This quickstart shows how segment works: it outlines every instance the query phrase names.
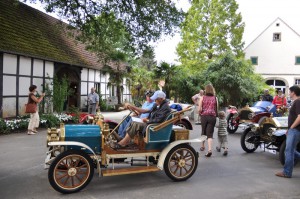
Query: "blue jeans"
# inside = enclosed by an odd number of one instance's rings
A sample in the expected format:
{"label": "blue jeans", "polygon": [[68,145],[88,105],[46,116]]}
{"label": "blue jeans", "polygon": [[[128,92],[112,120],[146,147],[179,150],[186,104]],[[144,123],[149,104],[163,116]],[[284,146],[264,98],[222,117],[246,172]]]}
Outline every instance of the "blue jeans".
{"label": "blue jeans", "polygon": [[285,159],[285,163],[283,172],[286,176],[291,177],[292,177],[292,175],[294,164],[294,159],[299,159],[300,157],[300,153],[296,150],[297,148],[297,144],[299,143],[300,139],[300,131],[296,129],[289,129],[288,132],[286,140]]}
{"label": "blue jeans", "polygon": [[123,138],[125,137],[126,133],[126,129],[128,128],[132,121],[131,116],[128,116],[119,127],[118,132],[119,136]]}

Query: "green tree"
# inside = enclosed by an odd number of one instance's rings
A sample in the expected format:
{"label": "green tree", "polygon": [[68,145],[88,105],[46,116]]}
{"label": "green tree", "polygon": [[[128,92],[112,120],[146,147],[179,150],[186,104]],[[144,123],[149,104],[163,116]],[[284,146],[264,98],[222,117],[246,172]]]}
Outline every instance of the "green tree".
{"label": "green tree", "polygon": [[144,67],[148,69],[148,70],[152,70],[157,64],[156,60],[155,59],[155,55],[153,47],[146,47],[141,56],[139,59],[139,63],[137,64],[141,67]]}
{"label": "green tree", "polygon": [[131,86],[132,84],[131,91],[133,98],[135,98],[139,101],[144,100],[143,96],[142,98],[141,95],[142,93],[148,89],[154,90],[156,88],[155,83],[155,81],[153,81],[154,76],[153,71],[149,70],[148,69],[144,67],[135,66],[132,68],[132,72],[130,74]]}
{"label": "green tree", "polygon": [[250,101],[254,98],[265,85],[262,77],[254,72],[254,69],[250,62],[243,59],[238,59],[231,53],[227,53],[216,61],[210,64],[207,69],[203,72],[202,79],[204,79],[206,83],[211,82],[215,88],[218,97],[221,103],[221,105],[225,106],[230,104],[235,105],[241,105],[242,101],[246,99]]}
{"label": "green tree", "polygon": [[170,0],[163,0],[165,1],[157,0],[148,1],[138,0],[125,0],[127,1],[112,0],[100,1],[92,0],[21,0],[24,2],[28,1],[33,2],[40,2],[44,4],[47,12],[54,12],[60,15],[64,19],[68,20],[69,24],[76,28],[78,28],[82,31],[87,28],[86,23],[94,20],[96,25],[95,27],[99,37],[103,38],[103,41],[109,44],[103,43],[104,46],[109,46],[111,35],[118,31],[118,27],[114,28],[113,32],[108,31],[102,23],[97,23],[97,16],[102,16],[106,22],[104,23],[109,25],[111,14],[119,21],[123,23],[126,30],[131,36],[131,46],[137,49],[143,49],[143,47],[151,41],[155,41],[160,38],[160,36],[164,34],[168,35],[174,33],[174,27],[179,25],[183,17],[183,12],[175,7],[175,3]]}
{"label": "green tree", "polygon": [[240,13],[237,13],[238,5],[235,0],[193,0],[192,5],[188,12],[184,21],[181,26],[181,32],[182,42],[179,43],[177,47],[177,51],[180,60],[183,65],[193,70],[204,70],[208,63],[209,63],[216,59],[226,51],[231,51],[238,57],[243,57],[243,48],[244,44],[242,41],[242,37],[244,30],[244,24]]}
{"label": "green tree", "polygon": [[154,68],[153,73],[154,71],[154,76],[158,81],[160,80],[164,80],[165,82],[165,90],[167,98],[168,98],[172,97],[170,96],[172,87],[173,77],[175,77],[177,73],[177,66],[173,64],[169,64],[166,62],[161,62],[158,66]]}
{"label": "green tree", "polygon": [[54,76],[53,81],[53,108],[55,112],[59,113],[63,112],[64,103],[66,102],[68,96],[71,94],[69,90],[69,85],[67,77],[64,76],[62,79],[58,79],[58,77],[56,76]]}

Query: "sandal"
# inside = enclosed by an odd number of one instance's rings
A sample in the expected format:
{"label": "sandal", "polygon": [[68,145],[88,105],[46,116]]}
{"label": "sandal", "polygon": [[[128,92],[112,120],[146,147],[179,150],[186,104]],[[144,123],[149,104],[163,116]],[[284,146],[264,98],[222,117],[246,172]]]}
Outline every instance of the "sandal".
{"label": "sandal", "polygon": [[205,149],[205,147],[200,147],[200,151],[204,151]]}
{"label": "sandal", "polygon": [[210,157],[212,154],[212,152],[210,151],[208,151],[207,154],[205,154],[206,157]]}

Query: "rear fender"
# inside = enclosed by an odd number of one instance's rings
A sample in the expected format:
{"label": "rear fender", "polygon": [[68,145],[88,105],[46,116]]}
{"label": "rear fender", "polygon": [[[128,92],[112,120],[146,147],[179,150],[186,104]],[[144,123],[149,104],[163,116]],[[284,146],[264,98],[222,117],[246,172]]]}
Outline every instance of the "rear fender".
{"label": "rear fender", "polygon": [[202,142],[206,140],[207,136],[203,135],[200,138],[188,140],[178,140],[171,143],[166,147],[163,149],[159,156],[159,158],[157,166],[159,169],[163,170],[163,167],[165,159],[170,150],[176,146],[181,144],[188,143],[197,143]]}

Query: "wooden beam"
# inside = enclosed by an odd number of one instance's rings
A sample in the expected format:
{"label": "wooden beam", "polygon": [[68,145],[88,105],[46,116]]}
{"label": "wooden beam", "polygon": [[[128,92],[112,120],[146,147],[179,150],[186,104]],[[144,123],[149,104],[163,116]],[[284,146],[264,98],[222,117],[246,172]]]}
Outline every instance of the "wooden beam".
{"label": "wooden beam", "polygon": [[110,169],[102,170],[102,175],[105,176],[110,176],[123,175],[130,174],[141,173],[150,172],[159,171],[160,169],[155,166],[140,166],[138,167],[123,168],[117,169]]}

